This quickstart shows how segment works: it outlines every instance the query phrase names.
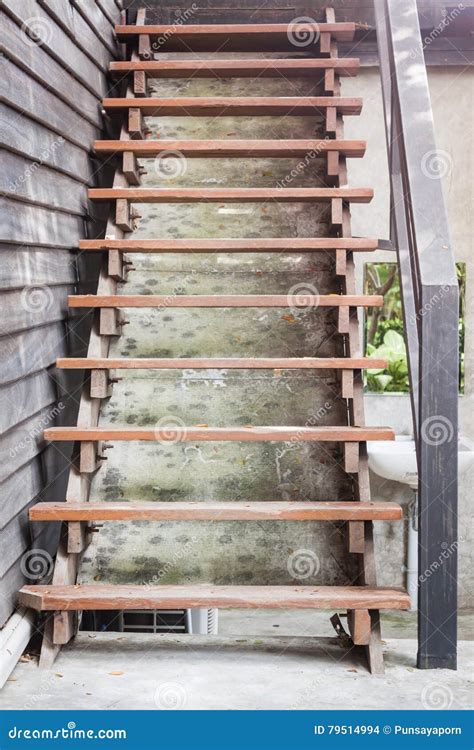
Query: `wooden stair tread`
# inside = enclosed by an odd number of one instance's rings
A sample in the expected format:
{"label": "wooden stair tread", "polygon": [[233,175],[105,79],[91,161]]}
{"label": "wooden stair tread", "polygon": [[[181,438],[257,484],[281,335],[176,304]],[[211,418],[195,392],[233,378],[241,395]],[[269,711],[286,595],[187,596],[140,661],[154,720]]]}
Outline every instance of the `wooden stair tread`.
{"label": "wooden stair tread", "polygon": [[355,307],[359,306],[374,307],[382,307],[384,298],[380,295],[313,295],[301,296],[295,295],[294,299],[289,295],[149,295],[87,295],[69,295],[68,300],[69,306],[75,308],[81,307],[100,308],[155,308],[245,308],[276,307],[280,308],[335,307]]}
{"label": "wooden stair tread", "polygon": [[369,188],[131,188],[127,188],[93,188],[88,190],[88,195],[91,200],[109,201],[120,199],[125,199],[132,202],[159,203],[179,203],[212,202],[227,203],[278,202],[329,202],[336,198],[357,203],[369,203],[373,196],[373,189]]}
{"label": "wooden stair tread", "polygon": [[305,32],[311,35],[307,50],[319,46],[320,34],[330,34],[333,39],[340,41],[351,41],[354,37],[356,26],[354,22],[324,23],[302,23],[212,24],[185,24],[177,26],[151,24],[141,25],[115,25],[116,33],[119,40],[130,41],[143,34],[159,40],[159,51],[245,51],[250,49],[259,50],[295,50],[290,34],[297,35]]}
{"label": "wooden stair tread", "polygon": [[30,521],[97,521],[120,520],[206,520],[212,521],[245,520],[274,520],[297,521],[316,520],[340,521],[398,520],[403,517],[402,506],[391,502],[360,502],[356,501],[310,502],[223,502],[92,502],[83,503],[63,502],[41,502],[31,507],[29,511]]}
{"label": "wooden stair tread", "polygon": [[200,78],[207,77],[211,78],[238,77],[277,77],[284,76],[293,77],[314,76],[319,71],[323,72],[329,69],[336,71],[340,75],[355,75],[359,69],[360,63],[359,58],[311,58],[289,59],[263,59],[223,60],[217,58],[202,60],[151,60],[111,61],[109,69],[113,76],[120,76],[125,73],[137,71],[144,71],[154,78],[177,78],[186,77]]}
{"label": "wooden stair tread", "polygon": [[188,158],[223,157],[250,157],[254,158],[267,157],[279,157],[283,158],[302,157],[314,153],[322,156],[329,151],[336,151],[346,156],[361,157],[365,154],[366,142],[361,140],[300,139],[260,140],[237,139],[205,140],[153,140],[97,140],[94,144],[94,150],[98,153],[107,153],[132,152],[141,157],[153,157],[168,152],[178,152]]}
{"label": "wooden stair tread", "polygon": [[183,116],[213,115],[240,116],[258,115],[262,116],[283,115],[316,115],[328,107],[333,108],[342,114],[351,115],[356,115],[360,113],[362,106],[362,99],[357,97],[253,97],[190,97],[168,98],[147,97],[127,98],[103,98],[103,107],[109,110],[138,109],[146,116],[174,115]]}
{"label": "wooden stair tread", "polygon": [[361,442],[379,440],[394,440],[395,436],[393,430],[387,427],[349,427],[333,426],[313,427],[255,426],[233,427],[184,426],[177,427],[164,425],[160,428],[131,427],[51,427],[44,430],[44,439],[52,441],[67,441],[71,440],[86,441],[114,440],[125,441],[141,440],[170,442],[181,441],[289,441]]}
{"label": "wooden stair tread", "polygon": [[128,252],[159,252],[163,253],[222,252],[302,252],[325,251],[343,249],[350,251],[373,251],[378,248],[379,242],[376,238],[353,238],[339,237],[317,238],[302,238],[290,237],[292,238],[206,239],[172,239],[168,240],[154,239],[83,239],[79,241],[79,248],[86,251],[121,250]]}
{"label": "wooden stair tread", "polygon": [[62,369],[225,369],[342,369],[386,368],[387,360],[366,357],[354,358],[339,358],[335,357],[317,358],[190,358],[57,358],[56,367]]}
{"label": "wooden stair tread", "polygon": [[408,594],[402,588],[392,588],[361,586],[338,587],[330,586],[218,586],[205,584],[187,585],[142,585],[83,584],[79,585],[29,585],[22,588],[19,595],[20,604],[40,611],[164,609],[177,609],[207,607],[228,608],[284,608],[361,609],[407,609],[411,606]]}

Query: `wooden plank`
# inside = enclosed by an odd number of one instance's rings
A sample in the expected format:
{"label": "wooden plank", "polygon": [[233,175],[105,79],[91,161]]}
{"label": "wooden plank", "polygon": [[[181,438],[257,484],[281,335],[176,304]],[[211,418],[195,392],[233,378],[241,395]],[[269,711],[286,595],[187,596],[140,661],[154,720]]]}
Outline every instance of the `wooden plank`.
{"label": "wooden plank", "polygon": [[13,63],[8,65],[8,76],[0,76],[0,98],[23,115],[27,115],[51,130],[55,131],[62,140],[67,140],[72,142],[88,151],[91,147],[98,134],[97,128],[85,120],[67,104]]}
{"label": "wooden plank", "polygon": [[168,98],[147,97],[139,98],[103,98],[103,105],[105,109],[112,111],[137,108],[146,116],[167,116],[171,115],[184,116],[249,116],[253,115],[264,116],[286,115],[284,116],[318,115],[324,113],[327,108],[348,115],[355,115],[360,114],[362,107],[362,99],[358,97],[248,97],[190,97]]}
{"label": "wooden plank", "polygon": [[341,608],[360,609],[408,609],[410,605],[409,598],[404,589],[361,586],[347,587],[277,586],[217,586],[205,584],[191,585],[117,585],[84,584],[73,586],[24,586],[20,591],[19,600],[22,605],[41,611],[68,610],[96,610],[175,609],[208,607],[229,608],[308,608],[337,609]]}
{"label": "wooden plank", "polygon": [[77,280],[74,255],[68,251],[59,252],[53,249],[23,248],[12,245],[2,244],[0,248],[0,290],[17,289],[22,289],[27,285],[74,284]]}
{"label": "wooden plank", "polygon": [[94,0],[71,0],[73,5],[82,15],[84,19],[114,57],[118,54],[117,45],[114,35],[114,29],[109,19],[104,13],[99,3]]}
{"label": "wooden plank", "polygon": [[180,429],[172,426],[154,429],[137,427],[47,427],[44,432],[44,439],[52,441],[95,441],[106,440],[131,441],[135,440],[172,442],[192,441],[298,441],[357,442],[371,440],[394,440],[394,431],[387,427],[342,427],[336,426],[314,427],[281,427],[271,426],[215,427],[184,426]]}
{"label": "wooden plank", "polygon": [[85,148],[78,146],[32,119],[0,102],[0,145],[7,149],[50,167],[61,173],[66,174],[83,183],[92,185],[92,165],[89,153]]}
{"label": "wooden plank", "polygon": [[317,358],[201,358],[94,358],[57,358],[55,366],[61,369],[194,369],[302,369],[338,369],[351,371],[360,368],[386,368],[386,360],[365,357],[353,358],[335,357]]}
{"label": "wooden plank", "polygon": [[109,201],[113,200],[124,199],[134,202],[159,203],[230,202],[244,203],[265,201],[284,202],[329,202],[335,198],[339,198],[356,203],[369,203],[372,199],[374,191],[370,188],[188,188],[93,188],[88,191],[89,199],[94,200]]}
{"label": "wooden plank", "polygon": [[20,3],[15,0],[3,0],[2,7],[26,33],[30,24],[34,30],[40,28],[42,46],[51,56],[94,94],[100,97],[104,95],[107,88],[104,73],[76,44],[41,6],[36,0],[24,0]]}
{"label": "wooden plank", "polygon": [[83,218],[76,216],[49,210],[43,207],[30,205],[19,201],[14,201],[0,197],[0,215],[4,218],[0,230],[0,242],[6,242],[15,244],[45,247],[72,248],[77,245],[84,232],[84,225]]}
{"label": "wooden plank", "polygon": [[87,211],[87,194],[86,187],[81,183],[67,176],[31,160],[9,152],[5,152],[2,157],[2,168],[0,172],[0,192],[6,197],[57,210],[61,210],[82,217]]}
{"label": "wooden plank", "polygon": [[245,139],[211,140],[159,140],[134,140],[130,142],[122,140],[99,140],[94,143],[94,150],[99,154],[122,153],[130,151],[142,158],[153,157],[168,151],[178,151],[187,158],[219,157],[260,157],[279,158],[303,157],[313,152],[322,158],[325,153],[340,152],[347,156],[358,157],[364,156],[367,142],[360,140],[343,141],[324,139],[312,139],[290,140],[286,139],[272,140],[249,140]]}
{"label": "wooden plank", "polygon": [[[25,285],[23,289],[6,291],[2,295],[2,314],[0,318],[0,336],[6,335],[28,329],[63,320],[68,317],[67,299],[69,293],[72,289],[71,285],[46,286]],[[34,351],[30,354],[34,358]]]}
{"label": "wooden plank", "polygon": [[38,337],[38,330],[34,328],[11,335],[0,337],[0,360],[2,364],[0,371],[0,383],[7,383],[27,376],[32,373],[46,368],[54,363],[56,357],[66,355],[66,343],[64,335],[64,321],[58,321],[41,327],[41,335]]}
{"label": "wooden plank", "polygon": [[340,75],[355,75],[359,69],[360,63],[358,58],[326,59],[311,58],[291,59],[267,59],[221,60],[217,58],[205,60],[152,60],[114,61],[110,63],[110,71],[115,78],[136,71],[143,71],[153,78],[192,78],[265,77],[307,77],[315,77],[319,72],[323,73],[327,70],[337,70]]}
{"label": "wooden plank", "polygon": [[370,503],[361,503],[356,501],[310,502],[157,502],[140,503],[132,501],[128,502],[96,502],[90,501],[86,503],[60,503],[40,502],[31,507],[29,511],[30,521],[102,521],[125,520],[219,520],[223,521],[240,520],[274,520],[297,521],[318,520],[322,521],[373,520],[400,520],[403,516],[402,508],[398,504],[386,502]]}
{"label": "wooden plank", "polygon": [[64,0],[38,0],[48,13],[74,42],[77,47],[84,52],[93,63],[105,73],[107,73],[110,60],[110,52],[100,38],[94,32],[82,15],[71,2],[64,3]]}
{"label": "wooden plank", "polygon": [[305,307],[348,307],[352,306],[381,307],[383,303],[383,297],[378,295],[308,295],[303,298],[295,297],[294,299],[288,295],[144,295],[70,295],[68,299],[70,308],[84,307],[96,308],[157,307],[162,308],[207,307]]}
{"label": "wooden plank", "polygon": [[320,35],[330,34],[334,39],[342,41],[352,41],[356,26],[352,21],[343,23],[288,23],[232,24],[189,24],[171,27],[167,25],[116,25],[116,34],[121,41],[130,41],[142,34],[151,36],[153,50],[155,44],[160,51],[244,51],[253,49],[278,51],[299,49],[292,43],[292,35],[305,34],[312,35],[313,43],[306,46],[306,51],[319,47]]}
{"label": "wooden plank", "polygon": [[97,96],[93,94],[68,72],[39,45],[33,45],[27,35],[22,30],[7,14],[0,11],[0,20],[2,31],[0,50],[6,58],[12,60],[40,83],[63,100],[69,106],[96,127],[100,128],[102,120],[97,103]]}
{"label": "wooden plank", "polygon": [[348,610],[348,622],[349,628],[354,645],[369,645],[371,633],[371,619],[369,610]]}
{"label": "wooden plank", "polygon": [[197,239],[172,239],[168,240],[154,239],[132,239],[112,240],[107,238],[91,240],[81,239],[79,243],[80,250],[89,251],[100,251],[112,249],[122,250],[126,252],[188,253],[201,252],[205,253],[220,252],[310,252],[321,250],[325,251],[343,249],[364,252],[372,251],[378,248],[378,240],[373,238],[349,238],[337,237],[315,238],[290,238],[279,238]]}

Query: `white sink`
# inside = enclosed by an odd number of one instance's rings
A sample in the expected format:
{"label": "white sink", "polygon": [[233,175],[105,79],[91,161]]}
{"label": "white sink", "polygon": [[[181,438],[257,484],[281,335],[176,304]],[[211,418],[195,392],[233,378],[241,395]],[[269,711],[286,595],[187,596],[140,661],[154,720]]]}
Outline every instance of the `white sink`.
{"label": "white sink", "polygon": [[[395,441],[371,441],[367,443],[369,467],[372,471],[383,478],[409,485],[412,489],[416,490],[418,486],[418,475],[415,446],[415,442],[408,436],[396,436]],[[460,438],[458,453],[458,475],[463,474],[474,463],[474,451],[471,442],[465,438]]]}

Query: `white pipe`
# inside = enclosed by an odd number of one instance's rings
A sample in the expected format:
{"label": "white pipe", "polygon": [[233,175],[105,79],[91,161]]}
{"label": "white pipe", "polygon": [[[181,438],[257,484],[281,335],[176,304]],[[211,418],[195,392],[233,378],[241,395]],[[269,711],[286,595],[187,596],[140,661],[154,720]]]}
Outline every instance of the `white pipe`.
{"label": "white pipe", "polygon": [[0,632],[0,688],[2,688],[13,670],[34,632],[34,616],[33,612],[20,609],[10,617],[3,629]]}
{"label": "white pipe", "polygon": [[407,562],[406,566],[407,578],[407,588],[411,601],[411,611],[416,611],[418,607],[418,538],[417,515],[417,494],[414,490],[414,497],[412,502],[409,506],[409,515],[407,549]]}

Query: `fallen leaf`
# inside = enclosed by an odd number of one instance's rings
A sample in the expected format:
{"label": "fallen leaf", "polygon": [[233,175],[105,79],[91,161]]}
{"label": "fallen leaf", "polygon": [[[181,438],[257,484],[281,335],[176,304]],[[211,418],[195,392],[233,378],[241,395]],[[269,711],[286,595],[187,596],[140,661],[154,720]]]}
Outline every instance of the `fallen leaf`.
{"label": "fallen leaf", "polygon": [[62,678],[63,676],[63,674],[59,673],[55,673],[55,676],[59,678]]}
{"label": "fallen leaf", "polygon": [[294,316],[290,314],[286,314],[286,315],[281,316],[281,320],[282,319],[290,323],[295,323],[296,321],[295,317]]}
{"label": "fallen leaf", "polygon": [[357,669],[353,668],[351,668],[346,671],[350,672],[357,673]]}

